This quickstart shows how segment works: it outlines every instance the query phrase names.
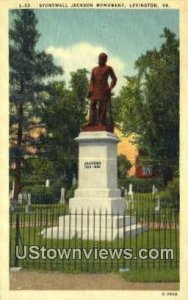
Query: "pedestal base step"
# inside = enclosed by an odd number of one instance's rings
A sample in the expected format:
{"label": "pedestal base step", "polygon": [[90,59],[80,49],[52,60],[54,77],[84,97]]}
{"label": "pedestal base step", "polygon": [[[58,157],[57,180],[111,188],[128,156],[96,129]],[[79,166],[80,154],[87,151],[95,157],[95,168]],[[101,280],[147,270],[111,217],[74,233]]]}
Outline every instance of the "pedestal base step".
{"label": "pedestal base step", "polygon": [[104,228],[96,228],[95,230],[91,229],[88,232],[87,228],[77,229],[75,228],[70,230],[67,226],[64,230],[61,228],[56,227],[50,228],[46,229],[48,230],[43,230],[42,234],[43,234],[45,238],[50,239],[68,239],[79,238],[85,240],[91,240],[98,241],[102,240],[105,241],[110,241],[125,238],[132,237],[136,235],[136,234],[140,234],[147,230],[147,225],[135,224],[134,225],[128,226],[124,228],[114,228],[112,229],[108,228],[107,230]]}
{"label": "pedestal base step", "polygon": [[104,240],[111,241],[113,240],[125,238],[138,234],[142,233],[148,229],[146,224],[135,223],[137,222],[135,216],[100,216],[101,215],[93,216],[88,217],[87,215],[76,216],[68,215],[59,218],[59,227],[51,227],[43,230],[41,233],[45,238],[54,239],[72,239],[76,237],[85,240],[97,240],[95,241]]}
{"label": "pedestal base step", "polygon": [[68,227],[69,228],[89,228],[87,229],[94,228],[104,228],[102,227],[109,229],[116,228],[120,228],[132,225],[136,223],[136,218],[135,216],[131,216],[108,214],[95,214],[97,215],[91,214],[70,214],[72,215],[60,216],[59,219],[59,227],[62,228]]}

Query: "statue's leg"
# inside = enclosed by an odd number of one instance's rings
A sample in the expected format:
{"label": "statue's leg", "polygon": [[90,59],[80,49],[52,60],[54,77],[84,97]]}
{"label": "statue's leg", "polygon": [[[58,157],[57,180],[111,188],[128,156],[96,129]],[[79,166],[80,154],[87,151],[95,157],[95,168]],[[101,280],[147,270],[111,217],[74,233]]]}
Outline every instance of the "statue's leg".
{"label": "statue's leg", "polygon": [[99,123],[104,124],[105,124],[106,120],[106,115],[107,101],[105,100],[101,100],[103,101],[99,101]]}
{"label": "statue's leg", "polygon": [[97,111],[96,107],[97,103],[95,100],[90,100],[90,105],[89,116],[89,120],[88,124],[91,125],[96,123]]}

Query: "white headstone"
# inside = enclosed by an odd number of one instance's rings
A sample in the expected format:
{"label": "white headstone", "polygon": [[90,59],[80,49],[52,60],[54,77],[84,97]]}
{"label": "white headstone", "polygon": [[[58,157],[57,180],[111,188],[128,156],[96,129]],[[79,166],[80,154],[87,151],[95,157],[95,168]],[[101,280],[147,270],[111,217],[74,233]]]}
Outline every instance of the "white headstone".
{"label": "white headstone", "polygon": [[155,194],[155,185],[152,185],[152,194]]}
{"label": "white headstone", "polygon": [[65,202],[65,188],[61,188],[61,195],[60,200],[60,204],[64,204]]}
{"label": "white headstone", "polygon": [[31,200],[31,195],[29,192],[27,195],[27,205],[25,207],[25,213],[29,213],[30,212]]}
{"label": "white headstone", "polygon": [[22,200],[23,198],[21,193],[19,193],[18,196],[18,202],[21,206],[22,204]]}
{"label": "white headstone", "polygon": [[133,194],[133,188],[132,190],[133,186],[132,184],[129,184],[129,190],[128,194]]}
{"label": "white headstone", "polygon": [[31,194],[29,192],[27,195],[28,204],[30,207],[31,203]]}
{"label": "white headstone", "polygon": [[13,180],[12,184],[12,188],[9,195],[9,198],[12,202],[14,195],[15,183]]}
{"label": "white headstone", "polygon": [[158,192],[158,188],[157,187],[156,188],[154,184],[152,187],[152,194],[156,194]]}
{"label": "white headstone", "polygon": [[50,180],[48,178],[45,183],[45,187],[48,187],[46,188],[50,187]]}
{"label": "white headstone", "polygon": [[129,204],[128,205],[130,209],[134,209],[134,203],[135,199],[134,201],[133,185],[131,184],[129,184],[128,198],[128,202]]}
{"label": "white headstone", "polygon": [[160,211],[160,198],[157,198],[156,202],[155,211]]}
{"label": "white headstone", "polygon": [[30,211],[30,206],[27,204],[25,207],[25,213],[29,213]]}

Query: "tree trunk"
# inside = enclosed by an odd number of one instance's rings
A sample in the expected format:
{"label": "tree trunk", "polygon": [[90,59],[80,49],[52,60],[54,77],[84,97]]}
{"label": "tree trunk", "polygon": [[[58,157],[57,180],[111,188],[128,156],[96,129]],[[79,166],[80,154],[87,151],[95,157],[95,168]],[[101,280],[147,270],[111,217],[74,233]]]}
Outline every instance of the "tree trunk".
{"label": "tree trunk", "polygon": [[172,180],[173,178],[173,168],[169,166],[168,166],[164,168],[163,171],[163,178],[164,186],[167,186],[168,182]]}
{"label": "tree trunk", "polygon": [[21,166],[22,160],[21,151],[22,145],[23,127],[23,104],[20,104],[18,108],[18,119],[19,119],[18,123],[17,140],[17,152],[16,159],[15,164],[16,162],[15,177],[15,187],[14,191],[13,200],[16,201],[18,200],[18,195],[21,191]]}

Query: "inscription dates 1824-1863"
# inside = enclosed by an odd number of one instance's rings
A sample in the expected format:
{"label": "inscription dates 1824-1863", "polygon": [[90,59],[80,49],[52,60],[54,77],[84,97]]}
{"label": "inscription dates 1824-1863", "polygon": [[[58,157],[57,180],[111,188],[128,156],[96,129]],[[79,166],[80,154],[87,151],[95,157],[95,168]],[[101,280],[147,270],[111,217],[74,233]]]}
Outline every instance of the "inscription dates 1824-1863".
{"label": "inscription dates 1824-1863", "polygon": [[100,168],[101,166],[101,162],[99,161],[87,161],[85,162],[84,163],[84,168]]}

